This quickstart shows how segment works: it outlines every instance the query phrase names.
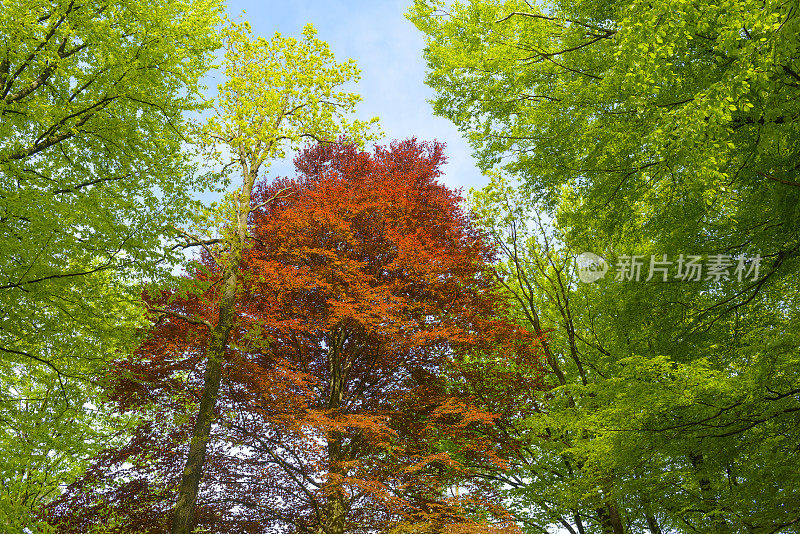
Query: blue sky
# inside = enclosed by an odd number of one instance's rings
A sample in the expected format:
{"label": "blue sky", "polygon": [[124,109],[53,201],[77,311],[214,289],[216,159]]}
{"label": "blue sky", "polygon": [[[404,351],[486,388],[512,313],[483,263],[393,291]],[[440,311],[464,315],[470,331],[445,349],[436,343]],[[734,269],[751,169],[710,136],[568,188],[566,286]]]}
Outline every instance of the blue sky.
{"label": "blue sky", "polygon": [[[379,117],[386,141],[414,136],[421,140],[438,140],[446,143],[448,160],[443,181],[453,188],[481,187],[485,180],[475,165],[468,145],[452,123],[440,117],[434,117],[428,99],[432,98],[434,92],[424,84],[425,68],[422,52],[424,44],[422,36],[404,15],[411,0],[376,0],[372,1],[350,0],[291,0],[287,1],[267,0],[260,1],[228,0],[227,12],[235,20],[248,19],[255,34],[270,38],[276,31],[286,35],[299,36],[303,26],[310,22],[317,28],[319,38],[328,42],[338,60],[355,59],[361,71],[361,80],[355,90],[364,97],[356,113],[360,119]],[[268,171],[268,175],[286,175],[293,171],[286,163],[273,165]]]}

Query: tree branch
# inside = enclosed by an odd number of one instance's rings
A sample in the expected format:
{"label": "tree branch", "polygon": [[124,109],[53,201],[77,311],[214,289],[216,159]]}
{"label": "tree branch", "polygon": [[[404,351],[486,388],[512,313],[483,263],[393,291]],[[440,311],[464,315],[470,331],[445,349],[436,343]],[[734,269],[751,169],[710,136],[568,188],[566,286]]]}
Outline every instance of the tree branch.
{"label": "tree branch", "polygon": [[197,317],[192,317],[173,311],[146,305],[149,312],[159,313],[162,317],[167,316],[181,319],[192,324],[202,325],[208,327],[209,329],[213,329],[213,325],[208,320]]}
{"label": "tree branch", "polygon": [[286,187],[281,189],[269,198],[262,202],[251,207],[251,211],[256,210],[274,201],[279,199],[288,198],[289,195],[281,196],[285,191],[290,191],[291,187]]}
{"label": "tree branch", "polygon": [[763,177],[783,184],[792,186],[796,187],[800,187],[800,182],[782,179],[775,177],[768,173],[758,172],[756,173]]}

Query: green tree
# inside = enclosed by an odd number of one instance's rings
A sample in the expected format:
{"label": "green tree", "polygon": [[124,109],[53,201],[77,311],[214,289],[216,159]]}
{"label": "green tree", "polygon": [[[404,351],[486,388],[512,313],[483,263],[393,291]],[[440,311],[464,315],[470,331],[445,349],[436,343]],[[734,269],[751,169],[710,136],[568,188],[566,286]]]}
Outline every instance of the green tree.
{"label": "green tree", "polygon": [[416,2],[410,16],[427,37],[428,83],[436,90],[435,111],[456,123],[469,136],[484,169],[499,165],[523,180],[529,193],[551,210],[569,200],[567,228],[602,230],[609,241],[635,229],[673,250],[709,244],[707,253],[726,249],[735,253],[762,250],[783,266],[797,255],[800,143],[800,77],[797,72],[800,55],[800,20],[795,2],[738,0],[724,3],[695,0],[680,3],[640,1],[617,3],[588,1],[546,4],[543,11],[518,1],[477,1],[453,4],[447,14],[436,12],[437,2]]}
{"label": "green tree", "polygon": [[[260,171],[268,167],[272,159],[282,157],[286,147],[299,147],[304,141],[335,142],[339,135],[346,134],[355,141],[371,137],[370,128],[377,124],[377,118],[367,122],[346,119],[361,97],[343,90],[343,86],[358,79],[359,72],[353,60],[337,63],[327,44],[317,38],[313,26],[306,25],[301,41],[277,34],[270,40],[253,37],[249,24],[231,23],[224,32],[226,81],[220,87],[214,114],[201,130],[200,135],[209,155],[213,156],[227,168],[236,168],[242,177],[242,186],[215,209],[207,211],[213,224],[200,235],[187,232],[187,245],[201,244],[220,269],[220,291],[215,324],[195,317],[183,317],[190,322],[200,321],[212,331],[205,353],[206,364],[203,389],[176,504],[172,527],[172,534],[189,534],[195,527],[194,512],[222,376],[223,359],[236,321],[235,307],[241,283],[240,268],[243,252],[251,240],[248,227],[251,211],[257,207],[252,205],[253,187]],[[175,314],[164,310],[153,310],[159,313]],[[220,235],[212,235],[217,228]]]}
{"label": "green tree", "polygon": [[[488,187],[473,195],[472,203],[484,229],[493,236],[503,256],[496,272],[516,304],[514,317],[539,334],[548,334],[543,348],[551,388],[527,408],[527,415],[506,429],[508,441],[519,443],[509,472],[490,474],[499,480],[519,519],[534,533],[557,525],[571,532],[796,532],[797,480],[797,381],[800,365],[797,308],[785,296],[798,294],[796,281],[784,281],[777,287],[764,287],[751,302],[719,317],[708,318],[708,311],[736,296],[742,287],[733,279],[708,290],[710,284],[654,281],[637,283],[616,281],[617,267],[606,278],[591,284],[579,282],[575,268],[577,250],[568,243],[566,232],[556,224],[534,217],[541,209],[528,195],[495,178]],[[656,252],[637,239],[632,244],[639,251]],[[620,247],[632,246],[628,240],[616,243]]]}
{"label": "green tree", "polygon": [[[560,473],[518,492],[524,503],[538,503],[537,518],[554,525],[563,517],[575,531],[797,532],[798,442],[798,283],[800,196],[798,127],[800,123],[800,21],[796,2],[738,0],[727,2],[549,2],[536,7],[527,2],[475,1],[460,3],[416,2],[409,15],[428,38],[429,83],[437,92],[434,109],[468,133],[483,168],[500,168],[520,180],[518,201],[507,202],[498,183],[483,192],[490,227],[498,224],[509,239],[508,223],[525,226],[533,210],[544,212],[543,233],[558,236],[548,251],[530,234],[506,251],[507,259],[524,258],[521,268],[499,270],[523,299],[518,312],[537,308],[544,329],[553,328],[552,347],[566,377],[546,414],[533,416],[528,427],[579,438],[568,442],[549,439],[531,449],[548,459],[536,473]],[[729,257],[761,257],[760,271],[738,280],[732,265],[731,280],[708,278],[707,270],[698,282],[645,280],[650,258],[663,256]],[[592,250],[617,264],[622,255],[646,258],[641,283],[614,280],[615,272],[591,286],[577,282],[571,257]],[[613,525],[586,496],[612,496],[622,520]],[[547,516],[547,484],[571,481],[557,496],[558,513]],[[578,460],[580,471],[569,473],[562,461],[566,455]],[[561,315],[567,301],[571,303],[570,321]],[[576,504],[584,526],[570,517]],[[522,437],[537,440],[544,434],[535,430]]]}
{"label": "green tree", "polygon": [[135,328],[142,322],[132,282],[139,276],[155,276],[168,226],[186,217],[190,191],[202,182],[192,172],[182,146],[186,139],[185,115],[202,107],[198,80],[208,69],[219,40],[214,31],[221,9],[219,0],[80,2],[72,1],[4,0],[0,19],[0,297],[0,484],[3,488],[0,521],[16,530],[27,524],[31,513],[76,472],[96,444],[97,418],[82,406],[92,394],[90,379],[98,379],[106,359],[135,342]]}
{"label": "green tree", "polygon": [[596,453],[600,446],[596,429],[589,419],[600,407],[595,389],[610,372],[609,365],[613,360],[597,342],[598,317],[593,314],[597,299],[596,288],[576,285],[574,254],[564,242],[564,232],[541,216],[539,205],[499,176],[493,176],[488,186],[471,194],[470,201],[479,225],[492,239],[500,255],[496,275],[513,304],[510,316],[542,338],[543,363],[549,378],[545,391],[532,391],[533,399],[520,409],[519,418],[503,428],[512,455],[509,469],[488,475],[498,481],[517,518],[531,532],[547,532],[549,528],[563,529],[572,534],[591,532],[615,533],[624,531],[623,520],[627,515],[619,498],[619,483]]}

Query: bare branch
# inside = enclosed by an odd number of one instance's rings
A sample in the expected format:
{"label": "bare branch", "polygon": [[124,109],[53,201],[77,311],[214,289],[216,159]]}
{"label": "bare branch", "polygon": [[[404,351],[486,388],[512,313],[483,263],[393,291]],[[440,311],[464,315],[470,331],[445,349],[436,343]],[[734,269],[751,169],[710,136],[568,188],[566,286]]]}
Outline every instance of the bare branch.
{"label": "bare branch", "polygon": [[251,211],[256,210],[274,201],[279,199],[288,198],[289,195],[282,196],[285,192],[290,190],[291,188],[287,187],[281,189],[265,201],[255,205],[251,207]]}

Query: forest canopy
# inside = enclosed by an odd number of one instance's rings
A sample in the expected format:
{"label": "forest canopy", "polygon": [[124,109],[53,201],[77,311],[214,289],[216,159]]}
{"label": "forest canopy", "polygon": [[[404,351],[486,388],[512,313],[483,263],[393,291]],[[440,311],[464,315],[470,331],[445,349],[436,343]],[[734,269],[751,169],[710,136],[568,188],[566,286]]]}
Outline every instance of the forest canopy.
{"label": "forest canopy", "polygon": [[[800,408],[797,285],[800,203],[800,19],[796,2],[777,1],[598,2],[594,0],[540,3],[482,0],[448,3],[416,1],[408,16],[426,36],[427,83],[435,90],[434,110],[467,134],[490,184],[473,195],[472,204],[505,258],[497,269],[518,304],[516,315],[537,332],[549,332],[544,350],[556,395],[515,434],[528,445],[506,483],[519,518],[530,531],[610,532],[798,532],[797,449]],[[597,263],[595,273],[582,282],[575,259],[588,257]]]}
{"label": "forest canopy", "polygon": [[[410,0],[406,17],[420,32],[433,113],[448,120],[468,140],[485,182],[465,195],[445,185],[460,178],[445,175],[447,157],[464,157],[434,140],[381,141],[377,118],[361,119],[357,62],[340,58],[310,23],[292,35],[262,36],[256,20],[235,22],[219,0],[125,0],[114,2],[8,0],[0,12],[0,533],[147,533],[448,534],[800,534],[800,130],[800,19],[797,0],[542,0]],[[275,177],[275,162],[295,158],[289,176]],[[396,64],[385,63],[380,88],[397,79]],[[372,31],[389,40],[390,11]],[[219,82],[216,93],[203,86],[204,78]]]}

